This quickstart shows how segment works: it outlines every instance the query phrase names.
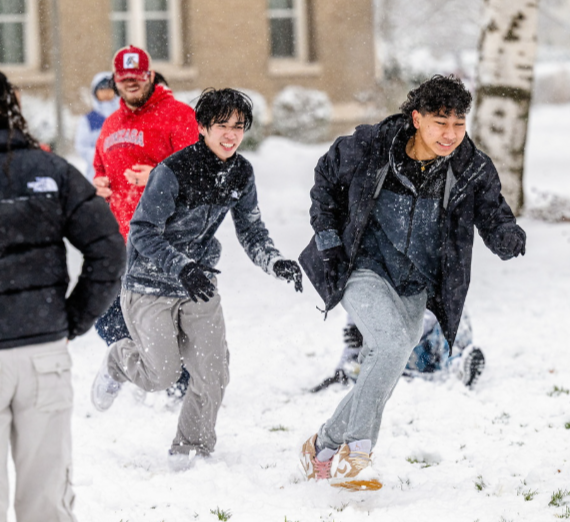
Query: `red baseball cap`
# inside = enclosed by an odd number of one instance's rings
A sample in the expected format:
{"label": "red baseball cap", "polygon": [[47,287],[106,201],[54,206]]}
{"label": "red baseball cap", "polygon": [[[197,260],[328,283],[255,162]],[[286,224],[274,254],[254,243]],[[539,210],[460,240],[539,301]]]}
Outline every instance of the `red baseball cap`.
{"label": "red baseball cap", "polygon": [[142,49],[136,47],[132,46],[123,48],[117,51],[113,59],[113,69],[115,81],[119,82],[129,78],[140,80],[146,79],[150,70],[150,65],[151,59],[147,52]]}

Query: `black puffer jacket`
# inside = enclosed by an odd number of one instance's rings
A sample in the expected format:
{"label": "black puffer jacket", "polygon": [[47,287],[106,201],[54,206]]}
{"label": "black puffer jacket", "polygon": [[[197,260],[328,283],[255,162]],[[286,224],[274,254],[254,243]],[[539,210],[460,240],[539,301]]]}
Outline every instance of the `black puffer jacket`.
{"label": "black puffer jacket", "polygon": [[[51,153],[29,148],[22,134],[15,132],[8,151],[8,130],[0,130],[0,349],[50,342],[66,337],[71,338],[84,333],[90,328],[98,316],[106,310],[119,291],[121,277],[125,268],[125,246],[116,221],[104,200],[96,195],[93,186],[72,166],[63,159]],[[85,256],[82,271],[77,285],[66,299],[69,280],[67,269],[65,237]]]}
{"label": "black puffer jacket", "polygon": [[[312,204],[310,212],[312,225],[318,237],[320,233],[329,243],[334,244],[334,235],[337,234],[351,261],[347,272],[341,276],[338,291],[332,295],[324,295],[324,275],[314,239],[299,259],[311,281],[325,300],[327,309],[333,308],[341,299],[344,288],[352,270],[358,249],[379,189],[389,167],[389,155],[395,137],[405,124],[403,115],[395,115],[374,126],[359,126],[353,135],[339,138],[319,161],[315,170],[315,184],[311,191]],[[501,194],[501,186],[497,172],[490,158],[476,148],[467,135],[448,162],[450,170],[446,189],[443,234],[443,250],[441,258],[441,278],[427,307],[435,313],[449,345],[453,345],[470,281],[472,253],[475,225],[489,250],[505,259],[513,255],[500,250],[501,241],[504,233],[514,233],[526,237]]]}

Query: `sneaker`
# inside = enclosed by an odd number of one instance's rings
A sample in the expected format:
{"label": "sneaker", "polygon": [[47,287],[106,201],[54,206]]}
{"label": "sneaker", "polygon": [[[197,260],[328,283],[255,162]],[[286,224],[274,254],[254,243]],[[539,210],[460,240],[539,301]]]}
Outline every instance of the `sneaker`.
{"label": "sneaker", "polygon": [[483,353],[480,348],[470,345],[463,352],[461,358],[461,363],[460,376],[462,381],[467,387],[472,388],[477,382],[485,367],[485,359]]}
{"label": "sneaker", "polygon": [[[323,462],[316,458],[316,445],[317,433],[311,437],[303,444],[301,454],[301,465],[308,480],[325,480],[331,478],[331,468],[333,457]],[[327,449],[323,451],[331,451]]]}
{"label": "sneaker", "polygon": [[93,404],[98,411],[105,411],[109,409],[118,395],[122,387],[122,383],[115,380],[109,375],[108,368],[108,361],[109,351],[108,351],[98,372],[93,383],[91,391],[91,399]]}
{"label": "sneaker", "polygon": [[371,467],[370,440],[365,441],[357,441],[350,444],[343,444],[338,452],[333,459],[331,470],[331,485],[335,487],[340,487],[352,490],[375,490],[379,489],[383,486],[379,481],[376,473]]}

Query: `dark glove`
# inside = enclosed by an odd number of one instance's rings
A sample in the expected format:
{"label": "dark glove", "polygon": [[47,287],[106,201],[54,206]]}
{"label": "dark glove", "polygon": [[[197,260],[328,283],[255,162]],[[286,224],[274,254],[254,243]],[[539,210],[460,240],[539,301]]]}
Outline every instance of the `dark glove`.
{"label": "dark glove", "polygon": [[213,274],[217,274],[221,273],[217,270],[202,264],[194,262],[191,262],[186,265],[182,269],[179,276],[181,284],[187,291],[190,297],[194,302],[198,302],[198,299],[208,302],[210,298],[214,296],[215,286],[205,274],[205,272],[209,272]]}
{"label": "dark glove", "polygon": [[498,255],[503,260],[507,260],[519,255],[524,255],[525,253],[526,233],[518,226],[510,227],[501,233],[498,249]]}
{"label": "dark glove", "polygon": [[363,337],[356,325],[352,324],[344,328],[344,339],[345,345],[349,348],[362,348],[363,344]]}
{"label": "dark glove", "polygon": [[338,282],[341,274],[346,271],[349,263],[349,259],[345,252],[344,247],[338,246],[320,252],[324,266],[325,274],[325,280],[329,293],[332,294],[336,291]]}
{"label": "dark glove", "polygon": [[299,265],[294,260],[277,260],[273,266],[273,270],[277,278],[287,281],[287,283],[294,282],[294,287],[297,292],[302,292],[302,274]]}

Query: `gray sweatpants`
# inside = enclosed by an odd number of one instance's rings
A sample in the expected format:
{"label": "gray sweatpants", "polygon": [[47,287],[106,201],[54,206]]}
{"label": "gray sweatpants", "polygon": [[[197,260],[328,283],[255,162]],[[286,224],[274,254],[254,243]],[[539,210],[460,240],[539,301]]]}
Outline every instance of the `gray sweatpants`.
{"label": "gray sweatpants", "polygon": [[331,418],[321,426],[318,436],[320,445],[335,449],[343,444],[358,440],[370,439],[374,448],[378,437],[383,410],[405,367],[412,350],[420,340],[423,327],[423,317],[426,306],[427,296],[426,292],[408,297],[400,297],[390,284],[371,270],[357,270],[350,275],[342,300],[342,304],[362,334],[364,342],[360,357],[361,366],[359,375],[354,386],[341,402]]}
{"label": "gray sweatpants", "polygon": [[71,485],[72,448],[71,443],[71,421],[73,394],[71,380],[71,359],[68,351],[66,338],[58,341],[0,350],[0,522],[6,522],[9,503],[8,465],[8,447],[11,446],[16,475],[15,501],[14,508],[18,522],[56,521],[61,522],[76,522],[73,512],[74,495]]}
{"label": "gray sweatpants", "polygon": [[129,381],[147,391],[163,390],[177,382],[181,373],[181,361],[190,373],[188,389],[184,398],[179,418],[177,432],[171,446],[172,452],[188,454],[192,449],[203,455],[213,452],[216,441],[215,427],[217,416],[229,378],[229,353],[226,342],[225,325],[218,291],[207,303],[200,300],[196,304],[192,300],[140,294],[123,289],[121,295],[121,308],[132,339],[122,339],[111,346],[108,363],[110,375],[120,382]]}

